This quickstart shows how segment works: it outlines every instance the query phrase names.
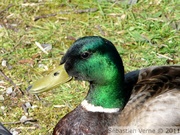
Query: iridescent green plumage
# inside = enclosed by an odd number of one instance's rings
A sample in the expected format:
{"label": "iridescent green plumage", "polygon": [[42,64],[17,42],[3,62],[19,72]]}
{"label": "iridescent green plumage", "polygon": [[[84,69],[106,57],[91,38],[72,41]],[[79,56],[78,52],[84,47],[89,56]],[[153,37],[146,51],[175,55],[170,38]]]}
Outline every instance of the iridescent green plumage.
{"label": "iridescent green plumage", "polygon": [[[90,82],[90,89],[86,99],[88,102],[96,106],[101,106],[105,108],[122,108],[125,104],[125,91],[123,91],[124,74],[124,70],[121,59],[118,53],[113,44],[109,41],[100,37],[89,37],[87,38],[81,38],[75,42],[71,48],[70,48],[62,59],[61,64],[65,63],[65,68],[69,75],[75,77],[78,79],[88,81]],[[85,54],[88,56],[84,57],[84,55]]]}

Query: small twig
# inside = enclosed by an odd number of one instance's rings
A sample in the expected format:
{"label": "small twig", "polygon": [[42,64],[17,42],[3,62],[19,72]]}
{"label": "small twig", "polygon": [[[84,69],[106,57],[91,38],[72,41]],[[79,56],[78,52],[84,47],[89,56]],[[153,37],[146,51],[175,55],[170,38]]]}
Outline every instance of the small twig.
{"label": "small twig", "polygon": [[145,39],[146,41],[150,43],[150,45],[154,45],[153,44],[149,38],[143,34],[141,34],[141,37]]}
{"label": "small twig", "polygon": [[[63,11],[63,12],[48,14],[44,15],[35,17],[34,20],[34,21],[38,21],[39,19],[46,18],[58,15],[59,14],[69,14],[73,12],[70,11]],[[75,10],[74,9],[73,13],[79,14],[91,12],[95,12],[99,9],[95,8],[89,8],[89,9]]]}
{"label": "small twig", "polygon": [[34,20],[34,21],[38,21],[39,19],[46,18],[54,16],[58,15],[56,14],[58,13],[54,13],[52,14],[48,14],[40,16],[35,17]]}
{"label": "small twig", "polygon": [[15,5],[11,4],[9,4],[6,8],[0,11],[0,15],[1,14],[6,11],[10,9],[8,8],[10,8]]}
{"label": "small twig", "polygon": [[42,3],[24,3],[23,2],[22,7],[26,7],[30,6],[31,7],[38,6]]}
{"label": "small twig", "polygon": [[40,126],[36,124],[33,124],[33,127],[22,127],[22,126],[20,127],[16,127],[16,130],[20,130],[24,129],[29,130],[34,130],[38,128]]}
{"label": "small twig", "polygon": [[10,125],[15,124],[19,124],[23,123],[24,124],[28,123],[37,122],[37,120],[32,118],[30,118],[26,119],[26,120],[22,122],[20,121],[13,122],[9,122],[1,123],[4,125]]}
{"label": "small twig", "polygon": [[8,125],[17,124],[21,124],[21,122],[19,121],[15,121],[17,122],[6,122],[2,124],[4,125]]}
{"label": "small twig", "polygon": [[0,68],[0,72],[1,76],[3,76],[5,80],[9,81],[13,86],[17,86],[16,85],[10,78],[5,75],[1,69]]}
{"label": "small twig", "polygon": [[173,59],[167,56],[157,53],[158,57],[165,58],[172,61]]}
{"label": "small twig", "polygon": [[48,54],[48,52],[43,48],[39,42],[35,42],[35,43],[40,49],[41,50],[46,54]]}
{"label": "small twig", "polygon": [[162,22],[164,22],[164,20],[157,18],[147,18],[147,20],[157,21]]}
{"label": "small twig", "polygon": [[91,12],[95,12],[99,10],[96,8],[89,8],[87,9],[83,9],[70,11],[65,10],[67,11],[60,11],[59,14],[73,14],[71,13],[79,14]]}
{"label": "small twig", "polygon": [[11,79],[5,75],[1,69],[0,70],[0,75],[4,77],[4,79],[10,82],[10,85],[11,83],[14,87],[16,91],[16,88],[18,90],[23,94],[24,94],[22,90],[18,88],[16,84],[11,80],[13,79]]}
{"label": "small twig", "polygon": [[36,94],[35,93],[35,98],[39,101],[42,99]]}
{"label": "small twig", "polygon": [[103,30],[101,26],[100,25],[96,25],[98,26],[95,26],[100,32],[104,37],[106,34]]}
{"label": "small twig", "polygon": [[73,12],[79,14],[91,12],[95,12],[99,9],[95,8],[88,8],[90,9],[77,10],[76,10]]}

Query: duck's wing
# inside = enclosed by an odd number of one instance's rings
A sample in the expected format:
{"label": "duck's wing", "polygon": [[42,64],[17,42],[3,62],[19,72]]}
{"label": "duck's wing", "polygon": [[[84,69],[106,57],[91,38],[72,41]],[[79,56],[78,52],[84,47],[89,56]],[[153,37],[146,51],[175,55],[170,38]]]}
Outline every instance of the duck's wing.
{"label": "duck's wing", "polygon": [[[151,67],[143,69],[138,71],[134,71],[134,79],[127,77],[131,79],[125,79],[127,85],[129,84],[127,83],[132,83],[125,87],[130,88],[131,88],[134,83],[133,88],[129,101],[121,113],[119,121],[120,121],[120,125],[127,126],[150,127],[161,126],[165,126],[167,127],[172,126],[176,126],[180,127],[180,66],[161,66],[157,67]],[[138,77],[137,79],[137,75],[138,73]]]}
{"label": "duck's wing", "polygon": [[125,74],[124,87],[124,88],[126,92],[126,98],[128,101],[131,95],[132,91],[132,90],[135,85],[138,81],[140,70],[134,70],[136,71],[132,71]]}

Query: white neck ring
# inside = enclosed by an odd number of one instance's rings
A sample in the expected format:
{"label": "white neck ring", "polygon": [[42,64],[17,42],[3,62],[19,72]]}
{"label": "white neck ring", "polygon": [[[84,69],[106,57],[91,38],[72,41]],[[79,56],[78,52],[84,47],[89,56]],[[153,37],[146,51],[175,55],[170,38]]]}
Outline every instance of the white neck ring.
{"label": "white neck ring", "polygon": [[112,113],[118,112],[120,109],[121,108],[104,108],[101,106],[95,106],[87,102],[87,100],[83,100],[81,103],[81,106],[87,110],[87,111],[96,112]]}

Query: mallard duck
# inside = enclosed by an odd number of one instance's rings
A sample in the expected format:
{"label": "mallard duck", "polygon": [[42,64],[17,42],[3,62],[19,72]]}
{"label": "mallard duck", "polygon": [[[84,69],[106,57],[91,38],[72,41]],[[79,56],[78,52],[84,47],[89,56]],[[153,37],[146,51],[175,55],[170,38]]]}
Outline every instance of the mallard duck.
{"label": "mallard duck", "polygon": [[[117,127],[132,127],[140,131],[139,129],[154,129],[158,127],[167,127],[174,126],[179,128],[180,126],[180,66],[154,66],[134,71],[124,74],[124,67],[119,53],[111,42],[99,36],[90,36],[77,39],[62,58],[60,63],[60,67],[56,70],[50,76],[56,78],[63,78],[63,83],[70,80],[71,77],[80,80],[88,81],[90,85],[88,93],[84,100],[76,108],[61,119],[55,127],[54,130],[53,135],[105,135],[111,132],[110,127],[116,126]],[[53,84],[52,85],[53,79],[49,83],[46,81],[44,85],[40,80],[34,84],[33,83],[29,89],[29,93],[39,93],[57,85],[57,84],[62,82],[62,80]],[[48,75],[45,80],[49,79]],[[37,85],[40,81],[41,85]]]}

